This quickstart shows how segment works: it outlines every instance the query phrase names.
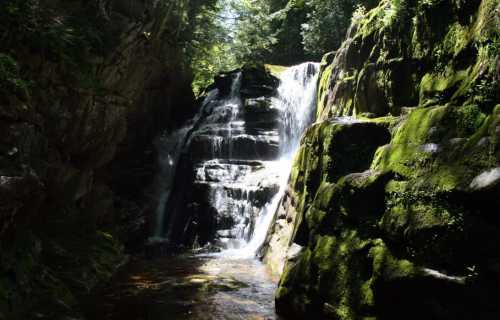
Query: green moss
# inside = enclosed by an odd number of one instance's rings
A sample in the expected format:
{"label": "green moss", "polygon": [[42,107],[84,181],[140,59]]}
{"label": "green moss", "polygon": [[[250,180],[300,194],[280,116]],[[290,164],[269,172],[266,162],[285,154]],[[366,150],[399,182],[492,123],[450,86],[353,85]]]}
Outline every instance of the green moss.
{"label": "green moss", "polygon": [[367,116],[362,114],[357,116],[357,119],[367,122],[375,123],[382,126],[386,128],[392,133],[396,128],[398,124],[401,120],[401,117],[398,117],[390,115],[382,117],[377,117],[373,118],[369,117],[365,117]]}
{"label": "green moss", "polygon": [[446,106],[438,106],[438,107],[418,109],[413,110],[406,121],[397,132],[393,140],[394,144],[406,144],[410,143],[415,144],[420,144],[428,142],[429,134],[430,129],[438,124],[448,110]]}
{"label": "green moss", "polygon": [[396,132],[394,137],[389,145],[381,147],[377,151],[372,164],[372,169],[383,172],[392,170],[404,176],[411,177],[419,174],[415,169],[424,163],[426,163],[432,158],[432,154],[423,151],[421,147],[424,144],[429,142],[430,132],[431,128],[436,127],[447,111],[447,107],[439,106],[440,107],[416,109],[412,112],[402,126]]}
{"label": "green moss", "polygon": [[321,225],[329,210],[331,207],[331,202],[335,194],[338,189],[335,185],[327,182],[323,182],[316,193],[315,198],[306,214],[307,225],[312,229],[316,228]]}
{"label": "green moss", "polygon": [[417,270],[413,264],[409,261],[403,259],[401,260],[394,258],[383,241],[380,238],[374,241],[375,245],[371,248],[369,252],[369,256],[373,259],[373,272],[375,278],[381,278],[384,280],[392,280],[396,278],[407,278],[411,277],[415,275]]}
{"label": "green moss", "polygon": [[[478,143],[480,139],[488,135],[488,131],[492,123],[493,117],[491,116],[487,116],[489,117],[486,117],[482,123],[482,124],[474,134],[468,139],[466,144],[465,147],[467,149],[472,149]],[[477,125],[476,121],[473,125]]]}
{"label": "green moss", "polygon": [[25,80],[21,77],[20,72],[19,66],[16,60],[8,54],[0,53],[0,92],[4,91],[6,93],[26,92],[25,95],[27,95],[27,90],[30,88],[31,84],[30,82]]}
{"label": "green moss", "polygon": [[[415,179],[420,182],[430,184],[439,189],[450,190],[460,185],[464,185],[482,168],[493,165],[487,150],[480,150],[476,145],[481,138],[487,136],[491,127],[491,120],[475,106],[465,106],[459,107],[443,106],[428,108],[420,108],[411,112],[407,119],[396,131],[390,145],[383,146],[377,150],[372,166],[373,170],[385,172],[392,171],[408,179]],[[467,137],[463,144],[447,144],[447,140],[458,136]],[[426,151],[424,146],[435,141],[440,144],[429,145],[439,149],[435,151]]]}
{"label": "green moss", "polygon": [[422,77],[420,85],[420,104],[425,105],[430,98],[433,101],[438,101],[444,97],[450,96],[459,88],[461,83],[468,77],[470,69],[455,71],[448,68],[446,71],[438,73],[428,73]]}
{"label": "green moss", "polygon": [[360,36],[363,38],[369,37],[372,33],[377,31],[383,27],[383,21],[385,14],[385,10],[390,4],[390,0],[382,0],[377,7],[369,11],[361,21],[359,22],[358,31],[355,36]]}
{"label": "green moss", "polygon": [[[381,227],[386,230],[389,234],[395,234],[412,236],[423,230],[430,230],[437,227],[448,227],[455,223],[455,221],[449,212],[445,208],[429,203],[417,202],[411,204],[400,202],[389,209],[386,213],[381,221]],[[405,194],[398,194],[399,198]],[[399,202],[404,199],[398,198]]]}
{"label": "green moss", "polygon": [[[416,270],[410,261],[395,258],[381,239],[362,239],[356,230],[345,230],[337,236],[319,235],[315,238],[311,253],[305,252],[297,263],[288,263],[288,268],[280,283],[277,298],[277,305],[285,304],[299,312],[306,312],[306,314],[324,315],[341,319],[355,319],[361,316],[372,316],[368,311],[374,306],[376,299],[374,288],[375,282],[412,277]],[[318,306],[322,306],[322,310],[317,310]]]}
{"label": "green moss", "polygon": [[283,72],[288,69],[288,67],[279,65],[266,64],[264,65],[267,71],[268,72],[277,77],[278,76]]}
{"label": "green moss", "polygon": [[311,251],[306,248],[301,254],[297,262],[286,262],[275,297],[277,304],[277,308],[282,308],[286,309],[280,313],[288,313],[292,310],[304,314],[310,305],[311,301],[309,294],[313,280],[311,277],[311,265],[310,263],[312,255]]}
{"label": "green moss", "polygon": [[453,111],[457,128],[457,132],[459,136],[463,137],[467,137],[476,132],[484,123],[487,117],[481,110],[477,105],[465,105],[457,108]]}
{"label": "green moss", "polygon": [[321,116],[324,110],[328,107],[327,104],[328,93],[330,88],[331,77],[334,65],[330,64],[323,69],[319,76],[319,80],[318,89],[316,118],[319,119]]}
{"label": "green moss", "polygon": [[470,44],[471,38],[471,34],[468,26],[465,26],[457,22],[449,27],[448,32],[443,40],[443,48],[445,52],[449,53],[454,56],[456,56],[466,48]]}
{"label": "green moss", "polygon": [[482,0],[479,8],[477,18],[474,23],[472,27],[473,32],[475,40],[481,42],[489,39],[493,39],[497,36],[499,32],[498,25],[499,22],[498,13],[500,9],[500,3],[496,0]]}
{"label": "green moss", "polygon": [[[319,272],[320,276],[324,273],[330,271],[334,263],[332,255],[334,252],[334,247],[336,243],[335,237],[329,236],[319,236],[316,242],[316,246],[314,247],[313,254],[312,262],[316,264],[319,268]],[[344,248],[345,251],[345,245]]]}

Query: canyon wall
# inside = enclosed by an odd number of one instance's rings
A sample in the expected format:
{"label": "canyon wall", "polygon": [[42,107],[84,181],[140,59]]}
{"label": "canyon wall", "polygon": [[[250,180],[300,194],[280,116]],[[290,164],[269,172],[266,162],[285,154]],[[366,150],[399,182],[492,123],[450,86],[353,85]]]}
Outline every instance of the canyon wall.
{"label": "canyon wall", "polygon": [[149,207],[155,207],[152,185],[156,168],[156,153],[153,142],[155,136],[187,118],[193,113],[194,99],[190,86],[191,78],[180,43],[176,40],[181,28],[179,13],[184,2],[170,3],[155,1],[54,1],[8,1],[2,4],[1,13],[2,40],[0,60],[0,319],[56,319],[73,313],[79,294],[87,292],[97,284],[108,279],[125,258],[123,244],[141,244],[148,233]]}

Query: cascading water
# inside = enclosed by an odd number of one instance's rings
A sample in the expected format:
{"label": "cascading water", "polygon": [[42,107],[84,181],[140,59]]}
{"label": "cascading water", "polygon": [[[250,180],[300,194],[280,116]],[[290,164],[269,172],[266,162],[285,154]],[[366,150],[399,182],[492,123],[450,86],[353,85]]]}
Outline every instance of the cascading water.
{"label": "cascading water", "polygon": [[175,171],[179,155],[182,148],[184,139],[191,128],[187,126],[173,132],[173,133],[167,136],[162,136],[158,139],[157,148],[159,151],[159,162],[160,172],[157,186],[159,191],[157,208],[155,216],[156,218],[153,239],[160,239],[163,232],[165,205],[169,197],[171,190],[171,186],[175,175]]}
{"label": "cascading water", "polygon": [[281,156],[291,159],[299,146],[301,136],[305,130],[313,121],[316,105],[316,98],[317,78],[319,70],[319,64],[315,63],[306,63],[298,66],[289,68],[280,75],[280,85],[278,89],[278,98],[277,103],[283,119],[282,125],[281,136],[282,140],[281,145]]}
{"label": "cascading water", "polygon": [[301,134],[311,122],[315,111],[315,102],[318,68],[318,63],[305,63],[286,69],[277,79],[271,80],[272,90],[261,84],[262,78],[252,83],[252,76],[240,71],[226,74],[219,85],[206,99],[199,114],[186,126],[164,139],[162,145],[162,181],[159,185],[162,192],[158,198],[157,225],[155,236],[168,242],[192,245],[209,245],[223,250],[223,255],[246,257],[253,256],[265,239],[267,230],[282,196],[291,170],[292,157],[298,147]]}
{"label": "cascading water", "polygon": [[270,161],[265,168],[266,174],[273,174],[279,187],[278,191],[264,207],[256,219],[253,234],[250,241],[240,249],[227,250],[222,253],[227,256],[242,258],[254,257],[264,241],[275,212],[284,194],[291,170],[293,157],[299,146],[301,136],[307,127],[312,123],[315,111],[317,80],[320,65],[316,63],[305,63],[300,65],[289,68],[280,75],[280,81],[277,98],[273,100],[273,106],[280,111],[281,124],[280,133],[280,147],[279,158],[274,161]]}

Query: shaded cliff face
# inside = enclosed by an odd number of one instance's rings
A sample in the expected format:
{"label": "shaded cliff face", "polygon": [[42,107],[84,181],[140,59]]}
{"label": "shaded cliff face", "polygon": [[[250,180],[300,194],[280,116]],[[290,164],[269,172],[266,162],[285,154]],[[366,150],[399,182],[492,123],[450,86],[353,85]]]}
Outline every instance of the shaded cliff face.
{"label": "shaded cliff face", "polygon": [[[264,259],[279,265],[279,247],[288,247],[287,259],[276,296],[276,308],[280,314],[301,318],[305,315],[328,319],[493,319],[500,314],[494,293],[500,284],[499,253],[500,222],[497,217],[500,189],[500,161],[499,132],[500,114],[498,78],[499,62],[499,5],[497,1],[383,1],[350,28],[348,38],[339,51],[324,57],[318,95],[317,123],[307,131],[296,159],[287,194],[278,211],[275,224],[269,235]],[[354,118],[335,118],[348,115]]]}
{"label": "shaded cliff face", "polygon": [[1,4],[2,38],[0,62],[0,318],[17,319],[33,317],[55,319],[55,315],[69,314],[76,301],[74,293],[87,291],[100,281],[106,280],[123,259],[123,248],[119,240],[126,241],[128,237],[145,237],[144,225],[147,214],[142,208],[149,200],[142,189],[152,182],[156,160],[152,140],[162,130],[188,116],[193,105],[189,73],[184,64],[181,48],[168,40],[178,19],[170,8],[156,1],[62,1],[8,1]]}

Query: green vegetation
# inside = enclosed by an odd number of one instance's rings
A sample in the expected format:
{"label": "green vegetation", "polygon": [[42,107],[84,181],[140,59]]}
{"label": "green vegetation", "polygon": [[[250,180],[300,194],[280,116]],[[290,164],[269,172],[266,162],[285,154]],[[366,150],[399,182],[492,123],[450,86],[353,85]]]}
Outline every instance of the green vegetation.
{"label": "green vegetation", "polygon": [[307,0],[217,0],[213,0],[200,5],[197,13],[192,20],[194,38],[188,44],[194,76],[193,86],[196,93],[201,93],[204,87],[210,83],[214,75],[222,71],[227,71],[240,67],[246,63],[268,63],[282,65],[289,65],[309,60],[320,60],[322,55],[339,47],[351,22],[361,19],[367,9],[376,5],[376,0]]}

